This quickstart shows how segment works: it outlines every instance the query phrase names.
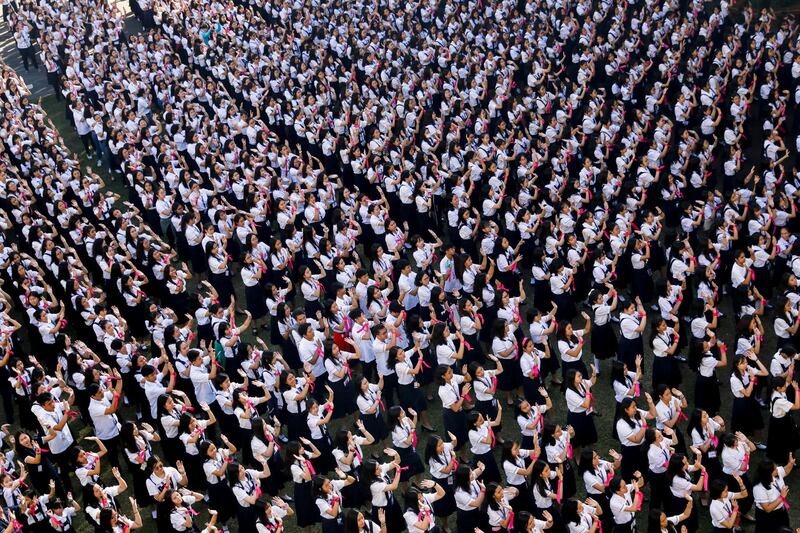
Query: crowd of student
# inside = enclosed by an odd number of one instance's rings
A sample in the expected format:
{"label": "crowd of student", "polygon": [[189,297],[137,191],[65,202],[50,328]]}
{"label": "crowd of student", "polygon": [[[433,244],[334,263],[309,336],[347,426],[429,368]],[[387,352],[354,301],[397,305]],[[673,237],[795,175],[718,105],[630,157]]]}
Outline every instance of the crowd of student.
{"label": "crowd of student", "polygon": [[[11,68],[0,69],[2,150],[0,154],[0,393],[5,411],[0,531],[74,531],[79,520],[104,533],[140,528],[148,511],[159,531],[283,531],[285,520],[309,531],[371,533],[400,531],[627,532],[646,526],[651,533],[748,528],[771,533],[790,527],[787,478],[794,468],[800,395],[794,373],[800,330],[800,250],[795,249],[800,176],[795,161],[800,128],[791,111],[800,100],[800,36],[795,20],[723,1],[623,1],[243,2],[144,0],[130,3],[145,31],[126,36],[123,13],[103,1],[5,2],[3,15],[20,46],[32,41],[90,161],[84,168]],[[615,412],[597,413],[595,396],[614,394]],[[112,193],[91,165],[122,184]],[[603,431],[619,442],[614,450],[598,448]]]}

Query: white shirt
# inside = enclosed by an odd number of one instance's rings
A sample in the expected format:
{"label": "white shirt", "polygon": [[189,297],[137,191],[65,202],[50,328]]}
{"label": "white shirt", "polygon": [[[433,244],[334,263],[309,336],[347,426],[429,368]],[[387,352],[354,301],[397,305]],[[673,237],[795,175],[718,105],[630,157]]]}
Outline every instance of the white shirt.
{"label": "white shirt", "polygon": [[[574,349],[580,345],[579,342],[575,342],[571,340],[559,340],[557,345],[562,361],[567,362],[576,362],[582,359],[582,348],[579,349],[576,355],[569,355],[567,352]],[[574,330],[574,336],[581,340],[584,334],[584,330]]]}
{"label": "white shirt", "polygon": [[392,465],[380,465],[381,477],[381,481],[374,481],[370,486],[372,505],[379,507],[385,507],[388,503],[388,498],[395,498],[390,492],[386,492],[385,489],[391,483],[386,474],[392,467]]}
{"label": "white shirt", "polygon": [[469,491],[462,490],[461,488],[456,488],[454,495],[455,502],[458,509],[466,511],[471,511],[477,509],[470,503],[480,496],[480,488],[477,481],[471,481]]}
{"label": "white shirt", "polygon": [[[60,431],[55,430],[55,436],[52,440],[48,441],[47,445],[51,453],[56,454],[62,453],[74,443],[74,439],[71,433],[70,427],[67,422]],[[53,411],[49,411],[42,409],[38,414],[38,418],[39,422],[46,433],[60,422],[65,412],[65,408],[63,403],[56,402]]]}
{"label": "white shirt", "polygon": [[[769,487],[765,487],[760,483],[754,484],[753,489],[753,496],[756,507],[763,510],[765,504],[769,504],[779,498],[781,490],[785,486],[784,479],[785,471],[783,467],[779,466],[777,468],[778,474],[773,480]],[[782,501],[775,510],[785,509],[785,505]]]}
{"label": "white shirt", "polygon": [[519,470],[526,470],[525,459],[531,456],[532,452],[531,450],[519,449],[519,455],[512,461],[503,461],[503,468],[508,485],[516,486],[518,487],[526,483],[526,477],[518,473]]}
{"label": "white shirt", "polygon": [[245,479],[238,481],[232,488],[233,493],[239,505],[245,508],[252,506],[244,500],[246,498],[254,495],[259,481],[260,471],[250,469],[246,469]]}
{"label": "white shirt", "polygon": [[454,374],[449,382],[439,386],[438,394],[442,403],[442,408],[449,409],[454,404],[458,402],[461,396],[460,391],[460,384],[464,382],[464,377],[460,375]]}
{"label": "white shirt", "polygon": [[742,476],[749,470],[749,451],[744,443],[740,442],[735,449],[724,445],[721,454],[722,469],[725,474],[732,475],[736,474]]}
{"label": "white shirt", "polygon": [[634,340],[641,337],[641,333],[635,330],[640,326],[641,322],[637,315],[631,315],[624,313],[620,313],[620,330],[623,336],[624,337],[629,340]]}
{"label": "white shirt", "polygon": [[630,440],[630,437],[639,432],[645,424],[644,416],[645,412],[641,410],[638,410],[641,417],[640,419],[631,419],[634,425],[632,428],[625,419],[621,418],[617,421],[616,426],[618,436],[620,441],[623,446],[639,446],[642,442],[636,443]]}
{"label": "white shirt", "polygon": [[591,395],[591,381],[587,380],[583,380],[581,384],[578,386],[577,391],[571,388],[567,388],[565,392],[566,404],[569,412],[583,414],[588,414],[592,409],[590,405],[587,409],[581,405],[586,399],[587,395]]}
{"label": "white shirt", "polygon": [[92,420],[96,436],[102,440],[108,440],[119,435],[121,426],[117,418],[116,414],[105,414],[106,409],[111,406],[113,398],[113,392],[107,391],[102,400],[97,400],[91,397],[88,409],[89,413]]}
{"label": "white shirt", "polygon": [[635,513],[623,510],[633,504],[633,494],[634,484],[627,484],[627,492],[622,496],[616,493],[611,496],[609,504],[615,523],[620,525],[629,523],[634,519]]}
{"label": "white shirt", "polygon": [[736,493],[729,492],[726,499],[713,500],[710,504],[709,511],[713,527],[718,528],[723,528],[723,522],[727,521],[733,512],[733,500]]}
{"label": "white shirt", "polygon": [[488,440],[492,441],[494,439],[490,439],[490,432],[491,430],[489,421],[485,421],[479,428],[471,428],[468,433],[468,437],[470,441],[472,455],[482,455],[491,452],[492,448],[491,442],[487,443],[484,441]]}
{"label": "white shirt", "polygon": [[786,393],[781,393],[774,391],[771,396],[770,405],[771,414],[776,418],[783,418],[789,414],[794,404],[786,398]]}

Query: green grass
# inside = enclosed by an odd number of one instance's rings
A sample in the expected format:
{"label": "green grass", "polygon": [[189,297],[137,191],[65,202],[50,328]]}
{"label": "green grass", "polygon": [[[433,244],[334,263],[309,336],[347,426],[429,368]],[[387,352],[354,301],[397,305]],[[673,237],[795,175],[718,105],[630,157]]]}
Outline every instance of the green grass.
{"label": "green grass", "polygon": [[[602,456],[608,458],[608,449],[613,448],[618,449],[619,444],[610,436],[614,410],[614,397],[609,385],[610,362],[606,361],[601,364],[601,375],[595,388],[596,407],[605,415],[595,420],[600,439],[595,448]],[[83,146],[65,116],[63,102],[57,102],[54,97],[44,97],[41,102],[54,124],[60,131],[67,146],[77,153],[82,153]],[[732,347],[734,338],[732,311],[729,299],[725,297],[720,309],[726,314],[718,330],[718,336]],[[729,422],[731,411],[731,396],[728,384],[729,371],[721,368],[717,374],[722,383],[721,392],[722,402],[721,415]],[[772,317],[761,320],[768,331],[761,353],[761,359],[767,367],[775,350],[772,331]],[[566,409],[563,395],[553,388],[554,408],[548,415],[548,419],[562,423],[566,423]],[[504,409],[502,434],[505,438],[520,439],[512,408]],[[693,406],[695,376],[688,368],[683,367],[683,391]],[[800,474],[794,472],[787,481],[790,487],[789,502],[797,502],[795,494],[800,494]],[[429,410],[431,421],[441,434],[443,428],[440,406],[437,399]],[[696,497],[696,505],[700,514],[700,531],[712,531],[707,509],[700,506]],[[652,364],[652,352],[648,347],[645,358],[645,375],[642,380],[642,384],[649,384]],[[146,530],[154,531],[155,527],[148,510],[142,510]],[[800,512],[797,505],[793,505],[790,514],[793,524],[800,525]],[[106,179],[108,186],[117,193],[124,193],[120,180],[113,181]],[[99,172],[93,162],[81,157],[84,168],[90,167],[105,178],[110,177],[104,172]],[[238,300],[244,303],[244,296],[238,274],[235,279]],[[294,518],[287,518],[287,532],[292,533],[301,531],[294,524]],[[584,349],[586,363],[591,362],[591,346],[589,342]],[[646,528],[646,511],[640,513],[640,532]],[[758,451],[751,462],[754,470],[764,453]],[[91,530],[84,520],[79,520],[79,532]],[[329,430],[333,435],[343,422],[337,420]],[[579,496],[585,496],[582,480],[578,480]],[[123,508],[128,509],[127,498],[120,498]],[[133,416],[127,408],[122,414],[122,418]],[[89,428],[81,428],[81,436],[89,434]],[[292,487],[288,483],[286,492],[292,495]],[[449,526],[455,527],[455,518],[451,517]],[[421,434],[421,444],[426,441],[427,435]],[[377,446],[366,453],[375,453],[379,451]],[[80,422],[73,424],[73,432],[80,426]],[[752,530],[752,526],[745,523],[745,531]],[[768,422],[768,413],[764,412],[765,422]],[[761,440],[766,442],[766,430]],[[685,429],[685,421],[681,427]]]}

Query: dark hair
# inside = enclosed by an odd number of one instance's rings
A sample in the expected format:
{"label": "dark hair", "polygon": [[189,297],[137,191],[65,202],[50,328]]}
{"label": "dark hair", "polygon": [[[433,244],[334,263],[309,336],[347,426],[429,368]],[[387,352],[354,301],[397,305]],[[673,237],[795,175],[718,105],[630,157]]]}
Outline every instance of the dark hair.
{"label": "dark hair", "polygon": [[443,442],[443,439],[437,435],[431,435],[428,440],[425,447],[424,453],[425,461],[429,463],[433,460],[439,463],[442,463],[441,454],[437,453],[436,449],[438,446],[439,442]]}
{"label": "dark hair", "polygon": [[702,418],[703,410],[699,408],[694,409],[687,425],[686,431],[686,435],[691,438],[691,432],[696,429],[701,436],[702,437],[704,429],[701,422]]}
{"label": "dark hair", "polygon": [[344,511],[344,515],[343,524],[345,533],[359,533],[358,521],[358,517],[361,512],[357,509],[347,509]]}
{"label": "dark hair", "polygon": [[612,366],[610,376],[610,381],[613,392],[613,387],[615,382],[619,382],[627,386],[627,379],[628,377],[625,371],[625,363],[621,361],[616,360],[612,361]]}
{"label": "dark hair", "polygon": [[773,474],[775,470],[776,466],[775,462],[765,457],[759,464],[755,478],[763,487],[769,490],[774,479]]}
{"label": "dark hair", "polygon": [[625,397],[620,404],[620,420],[623,420],[630,428],[634,428],[636,425],[633,419],[637,419],[639,418],[639,414],[637,410],[632,419],[627,413],[627,410],[631,405],[635,403],[634,399],[629,397]]}
{"label": "dark hair", "polygon": [[325,476],[318,475],[313,476],[311,481],[312,483],[312,493],[314,497],[318,497],[323,495],[322,489],[327,478],[323,477]]}
{"label": "dark hair", "polygon": [[582,474],[588,471],[594,472],[595,468],[593,465],[594,449],[590,447],[586,447],[581,450],[578,466],[578,472]]}
{"label": "dark hair", "polygon": [[648,533],[661,533],[662,529],[661,526],[661,516],[665,513],[659,508],[651,508],[648,514]]}
{"label": "dark hair", "polygon": [[555,444],[556,440],[555,431],[558,425],[555,422],[549,421],[544,424],[541,435],[541,443],[542,447]]}
{"label": "dark hair", "polygon": [[726,482],[722,479],[715,479],[710,483],[709,488],[709,497],[713,500],[719,499],[722,494],[728,487]]}
{"label": "dark hair", "polygon": [[454,484],[456,488],[460,488],[465,491],[469,491],[470,484],[471,480],[471,468],[467,465],[461,463],[456,470],[454,477]]}
{"label": "dark hair", "polygon": [[419,503],[419,495],[423,493],[416,487],[412,486],[406,492],[404,496],[405,508],[406,511],[411,511],[416,514],[420,512]]}
{"label": "dark hair", "polygon": [[390,432],[396,428],[400,423],[400,416],[403,411],[402,407],[396,405],[389,408],[387,412],[387,422],[388,428]]}
{"label": "dark hair", "polygon": [[567,524],[577,523],[580,519],[578,511],[578,501],[572,498],[566,500],[562,506],[561,512],[563,521],[566,525]]}
{"label": "dark hair", "polygon": [[684,461],[687,457],[681,453],[674,453],[670,458],[666,472],[667,484],[668,486],[672,484],[673,478],[676,476],[684,477]]}
{"label": "dark hair", "polygon": [[234,487],[239,481],[239,470],[240,464],[235,461],[231,461],[227,466],[225,475],[230,487]]}
{"label": "dark hair", "polygon": [[436,369],[434,374],[437,384],[441,385],[445,384],[444,376],[450,368],[449,366],[445,365],[439,365]]}
{"label": "dark hair", "polygon": [[543,460],[537,460],[534,465],[531,475],[534,482],[534,488],[539,491],[539,495],[545,496],[550,489],[550,483],[549,479],[544,479],[542,475],[544,468],[548,466]]}

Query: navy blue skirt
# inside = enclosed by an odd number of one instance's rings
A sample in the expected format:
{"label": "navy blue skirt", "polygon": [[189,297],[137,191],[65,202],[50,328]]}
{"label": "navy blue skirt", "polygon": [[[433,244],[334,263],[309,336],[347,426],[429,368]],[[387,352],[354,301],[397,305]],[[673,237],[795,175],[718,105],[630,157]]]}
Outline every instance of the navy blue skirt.
{"label": "navy blue skirt", "polygon": [[597,443],[598,437],[593,416],[590,414],[582,413],[568,412],[567,417],[568,424],[572,426],[575,432],[575,436],[571,440],[573,446],[582,447]]}

